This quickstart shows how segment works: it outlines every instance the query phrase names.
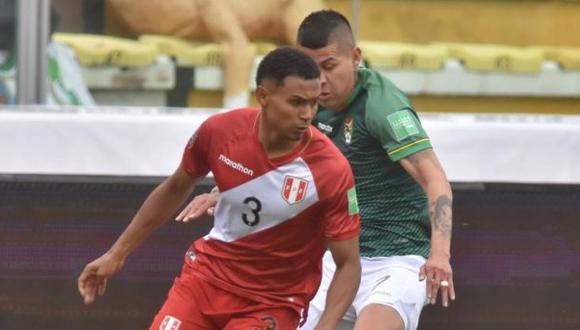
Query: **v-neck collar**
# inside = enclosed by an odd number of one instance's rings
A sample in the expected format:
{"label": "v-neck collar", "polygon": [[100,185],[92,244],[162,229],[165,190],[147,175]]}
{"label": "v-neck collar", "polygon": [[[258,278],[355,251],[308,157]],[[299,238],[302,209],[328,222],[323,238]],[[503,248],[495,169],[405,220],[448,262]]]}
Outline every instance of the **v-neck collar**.
{"label": "v-neck collar", "polygon": [[253,133],[255,142],[259,147],[260,152],[264,159],[268,161],[272,166],[277,167],[289,162],[294,159],[298,157],[308,146],[313,136],[312,127],[310,124],[299,144],[286,154],[281,156],[272,158],[268,157],[268,155],[264,146],[259,139],[259,120],[261,115],[261,111],[257,113],[256,118],[254,122]]}

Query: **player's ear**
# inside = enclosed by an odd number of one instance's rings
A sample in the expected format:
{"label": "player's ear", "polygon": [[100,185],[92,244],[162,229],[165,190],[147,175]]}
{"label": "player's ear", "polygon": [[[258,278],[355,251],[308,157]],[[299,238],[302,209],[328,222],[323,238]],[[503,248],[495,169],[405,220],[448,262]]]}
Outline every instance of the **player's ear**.
{"label": "player's ear", "polygon": [[268,102],[268,90],[262,85],[258,85],[255,92],[256,99],[262,108],[266,107]]}
{"label": "player's ear", "polygon": [[357,46],[356,46],[353,51],[353,66],[355,71],[357,71],[362,59],[362,53],[361,49]]}

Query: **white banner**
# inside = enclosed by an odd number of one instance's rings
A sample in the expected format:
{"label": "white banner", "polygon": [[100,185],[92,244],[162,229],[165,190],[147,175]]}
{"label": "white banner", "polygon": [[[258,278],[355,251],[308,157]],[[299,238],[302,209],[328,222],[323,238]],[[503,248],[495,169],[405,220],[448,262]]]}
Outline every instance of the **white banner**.
{"label": "white banner", "polygon": [[[190,136],[205,119],[217,111],[204,109],[80,108],[28,108],[0,108],[0,173],[21,174],[152,176],[167,176],[177,168],[184,148]],[[580,116],[455,114],[421,114],[422,123],[430,136],[435,150],[452,182],[496,182],[580,184]]]}

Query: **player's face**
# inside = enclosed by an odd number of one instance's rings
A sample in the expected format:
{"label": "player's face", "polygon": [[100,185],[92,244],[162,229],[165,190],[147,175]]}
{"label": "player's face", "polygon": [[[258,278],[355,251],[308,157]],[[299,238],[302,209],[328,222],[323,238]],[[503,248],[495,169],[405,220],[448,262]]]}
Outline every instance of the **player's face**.
{"label": "player's face", "polygon": [[316,49],[311,49],[299,46],[298,48],[313,58],[317,64],[321,72],[321,95],[319,99],[319,104],[326,108],[341,110],[346,107],[348,99],[354,88],[357,77],[358,67],[361,57],[361,53],[358,47],[351,48],[348,46],[339,44],[338,42],[333,42],[322,48]]}
{"label": "player's face", "polygon": [[308,128],[317,110],[317,104],[320,93],[320,79],[315,79],[305,80],[301,78],[291,76],[284,79],[282,84],[278,85],[272,82],[268,82],[258,88],[258,100],[262,106],[264,118],[271,129],[291,141],[297,141],[301,139]]}

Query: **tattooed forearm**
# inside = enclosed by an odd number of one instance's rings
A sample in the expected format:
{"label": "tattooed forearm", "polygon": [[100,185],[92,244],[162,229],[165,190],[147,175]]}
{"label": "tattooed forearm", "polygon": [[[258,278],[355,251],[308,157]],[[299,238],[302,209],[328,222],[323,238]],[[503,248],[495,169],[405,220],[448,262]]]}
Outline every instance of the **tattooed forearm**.
{"label": "tattooed forearm", "polygon": [[452,231],[452,201],[450,197],[446,195],[440,195],[433,204],[431,203],[429,212],[432,225],[434,229],[438,230],[443,233],[444,236],[450,239]]}

